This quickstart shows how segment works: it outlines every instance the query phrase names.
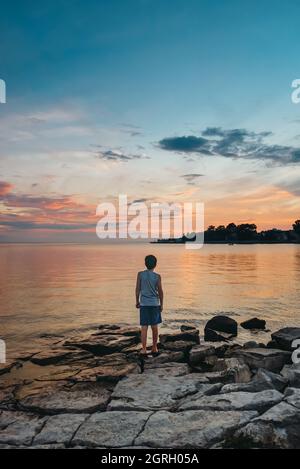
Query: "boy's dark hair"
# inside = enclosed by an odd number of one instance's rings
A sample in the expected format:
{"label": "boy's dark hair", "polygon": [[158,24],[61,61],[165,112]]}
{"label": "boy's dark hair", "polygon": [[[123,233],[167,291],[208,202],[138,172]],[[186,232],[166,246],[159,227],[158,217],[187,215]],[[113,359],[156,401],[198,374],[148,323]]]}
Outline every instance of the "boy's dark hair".
{"label": "boy's dark hair", "polygon": [[157,258],[153,255],[147,255],[145,258],[145,266],[150,270],[155,268],[157,264]]}

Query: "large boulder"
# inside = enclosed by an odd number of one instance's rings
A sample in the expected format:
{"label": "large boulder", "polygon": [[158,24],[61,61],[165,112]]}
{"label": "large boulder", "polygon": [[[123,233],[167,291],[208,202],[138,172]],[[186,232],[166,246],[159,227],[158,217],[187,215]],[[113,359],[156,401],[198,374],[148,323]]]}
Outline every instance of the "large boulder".
{"label": "large boulder", "polygon": [[239,349],[232,351],[231,356],[240,359],[246,363],[252,369],[256,369],[263,368],[275,372],[279,372],[285,364],[289,363],[291,358],[291,354],[289,352],[275,349],[263,348],[256,348],[252,349]]}
{"label": "large boulder", "polygon": [[289,351],[293,351],[293,349],[292,345],[295,340],[300,339],[300,328],[296,327],[288,327],[281,329],[278,331],[271,334],[272,340],[276,341],[278,348]]}
{"label": "large boulder", "polygon": [[267,321],[256,318],[252,318],[252,319],[245,321],[241,323],[241,327],[248,330],[259,329],[264,330],[266,326],[266,322]]}
{"label": "large boulder", "polygon": [[210,411],[214,410],[219,411],[242,411],[253,410],[260,413],[263,412],[282,401],[283,395],[275,390],[267,390],[256,393],[248,392],[239,392],[207,396],[197,393],[184,399],[179,407],[179,411],[194,410],[205,410]]}
{"label": "large boulder", "polygon": [[209,448],[223,440],[237,429],[251,421],[258,414],[254,411],[247,411],[243,412],[231,411],[195,411],[175,412],[160,411],[151,415],[144,428],[135,441],[135,445],[157,448]]}
{"label": "large boulder", "polygon": [[300,445],[300,410],[284,401],[276,405],[260,416],[253,420],[245,426],[235,432],[233,438],[229,438],[227,443],[230,448],[248,448],[293,449],[299,449]]}
{"label": "large boulder", "polygon": [[[238,330],[238,326],[237,322],[233,319],[226,316],[220,315],[214,317],[208,321],[206,325],[204,330],[205,334],[205,340],[210,341],[217,341],[227,339],[231,337],[237,336]],[[228,336],[220,334],[223,333],[230,335]]]}

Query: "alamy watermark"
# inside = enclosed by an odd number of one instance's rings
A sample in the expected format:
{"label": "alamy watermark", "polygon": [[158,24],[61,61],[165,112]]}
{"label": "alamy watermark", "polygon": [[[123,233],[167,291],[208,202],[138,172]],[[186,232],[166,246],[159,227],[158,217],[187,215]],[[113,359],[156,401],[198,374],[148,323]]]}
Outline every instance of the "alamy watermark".
{"label": "alamy watermark", "polygon": [[191,202],[167,204],[155,202],[147,203],[136,201],[129,204],[127,195],[119,195],[117,203],[108,202],[100,203],[97,208],[96,213],[100,218],[96,227],[96,234],[101,239],[146,239],[151,240],[162,238],[161,242],[173,242],[184,243],[187,249],[198,249],[202,247],[204,243],[204,204]]}
{"label": "alamy watermark", "polygon": [[0,339],[0,365],[2,362],[2,364],[6,363],[6,344],[4,340]]}
{"label": "alamy watermark", "polygon": [[294,90],[291,95],[291,99],[294,104],[299,104],[300,102],[300,79],[296,79],[294,80],[293,81],[291,86],[295,89]]}
{"label": "alamy watermark", "polygon": [[6,84],[4,80],[2,79],[0,79],[0,102],[1,104],[5,104],[6,102]]}
{"label": "alamy watermark", "polygon": [[295,364],[300,364],[300,339],[295,339],[292,344],[292,348],[295,349],[293,353],[292,354],[292,362]]}

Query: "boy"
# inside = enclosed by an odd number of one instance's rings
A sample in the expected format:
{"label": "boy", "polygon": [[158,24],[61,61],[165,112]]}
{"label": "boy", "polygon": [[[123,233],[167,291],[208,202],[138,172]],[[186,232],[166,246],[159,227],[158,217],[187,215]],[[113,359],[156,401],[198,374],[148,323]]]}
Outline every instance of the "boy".
{"label": "boy", "polygon": [[152,348],[152,355],[157,357],[159,353],[157,348],[158,334],[158,324],[162,323],[161,313],[163,309],[163,291],[162,287],[161,276],[154,271],[157,263],[156,257],[152,255],[148,255],[145,259],[145,265],[147,269],[138,273],[136,285],[136,307],[140,309],[140,322],[141,328],[142,350],[141,354],[145,357],[147,354],[147,338],[148,326],[151,326],[152,330],[153,343]]}

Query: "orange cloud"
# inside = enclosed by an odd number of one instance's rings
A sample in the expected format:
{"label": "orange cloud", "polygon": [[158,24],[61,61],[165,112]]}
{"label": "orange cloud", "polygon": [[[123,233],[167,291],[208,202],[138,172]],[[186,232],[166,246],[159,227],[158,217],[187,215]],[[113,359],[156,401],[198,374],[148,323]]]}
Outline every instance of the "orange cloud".
{"label": "orange cloud", "polygon": [[0,181],[0,197],[4,196],[11,192],[13,185],[9,183],[4,181]]}

